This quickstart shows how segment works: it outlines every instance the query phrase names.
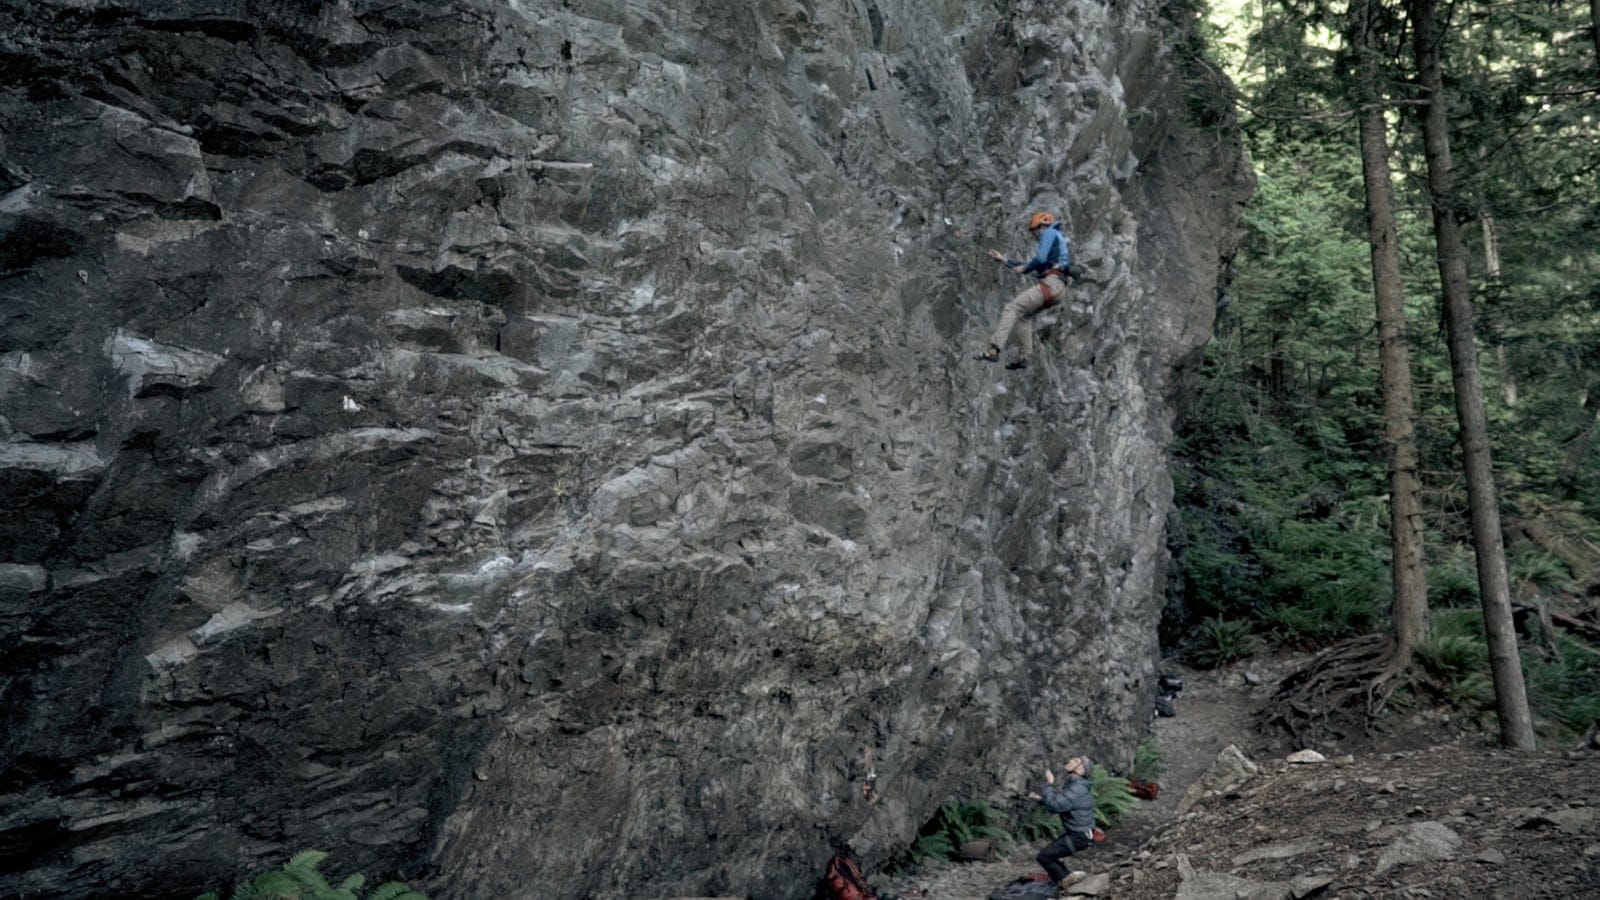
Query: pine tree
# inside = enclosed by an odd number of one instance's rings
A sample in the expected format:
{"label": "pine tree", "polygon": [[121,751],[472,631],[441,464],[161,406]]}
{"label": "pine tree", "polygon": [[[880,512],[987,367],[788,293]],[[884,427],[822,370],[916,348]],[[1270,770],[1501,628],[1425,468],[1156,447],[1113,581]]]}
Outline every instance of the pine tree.
{"label": "pine tree", "polygon": [[1381,70],[1377,32],[1381,5],[1377,0],[1350,0],[1347,40],[1354,63],[1352,90],[1360,134],[1374,298],[1377,310],[1385,429],[1385,451],[1389,487],[1392,603],[1392,655],[1379,681],[1386,681],[1408,669],[1415,648],[1426,637],[1428,626],[1427,585],[1416,444],[1414,436],[1415,409],[1404,310],[1404,302],[1384,97],[1380,96]]}
{"label": "pine tree", "polygon": [[1472,304],[1459,222],[1447,118],[1448,102],[1440,67],[1440,48],[1444,32],[1437,26],[1433,0],[1410,0],[1414,53],[1419,81],[1427,102],[1422,122],[1430,193],[1460,435],[1470,505],[1474,546],[1502,743],[1517,749],[1534,749],[1534,736],[1511,612],[1509,587],[1475,341]]}

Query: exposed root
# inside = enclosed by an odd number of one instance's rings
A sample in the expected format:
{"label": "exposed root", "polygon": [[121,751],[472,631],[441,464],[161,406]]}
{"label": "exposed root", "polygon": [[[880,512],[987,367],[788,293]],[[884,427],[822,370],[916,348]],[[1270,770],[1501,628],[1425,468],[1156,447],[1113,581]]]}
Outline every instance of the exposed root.
{"label": "exposed root", "polygon": [[1357,723],[1365,735],[1370,735],[1373,721],[1395,690],[1405,684],[1407,673],[1403,661],[1396,657],[1391,640],[1383,634],[1353,638],[1319,653],[1303,668],[1285,678],[1259,715],[1262,727],[1286,729],[1295,748],[1302,749],[1319,737],[1345,738],[1349,725]]}

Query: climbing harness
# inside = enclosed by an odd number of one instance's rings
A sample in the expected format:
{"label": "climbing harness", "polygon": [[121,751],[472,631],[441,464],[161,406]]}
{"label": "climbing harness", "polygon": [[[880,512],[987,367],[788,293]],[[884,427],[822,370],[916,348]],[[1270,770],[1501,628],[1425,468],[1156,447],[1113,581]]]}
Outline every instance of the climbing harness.
{"label": "climbing harness", "polygon": [[1060,269],[1050,269],[1038,285],[1042,298],[1041,311],[1052,308],[1059,302],[1060,294],[1052,295],[1047,282],[1050,277],[1054,276],[1062,278],[1064,285],[1066,280],[1065,274]]}

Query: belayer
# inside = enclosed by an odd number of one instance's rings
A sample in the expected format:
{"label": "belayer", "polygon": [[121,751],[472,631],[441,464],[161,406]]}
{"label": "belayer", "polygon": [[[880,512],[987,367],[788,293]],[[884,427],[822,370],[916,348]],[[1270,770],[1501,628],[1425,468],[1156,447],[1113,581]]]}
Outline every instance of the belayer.
{"label": "belayer", "polygon": [[[1029,795],[1032,799],[1041,799],[1049,811],[1059,814],[1065,830],[1058,838],[1038,853],[1036,859],[1057,886],[1069,878],[1069,872],[1061,861],[1064,857],[1075,855],[1094,844],[1095,823],[1093,793],[1089,775],[1092,763],[1087,757],[1075,756],[1066,761],[1064,782],[1058,786],[1054,774],[1047,768],[1044,773],[1045,782],[1040,791]],[[1084,877],[1081,873],[1073,873],[1075,879]]]}
{"label": "belayer", "polygon": [[1028,223],[1028,229],[1038,242],[1033,258],[1025,262],[1012,259],[992,248],[988,255],[993,259],[1004,264],[1019,274],[1035,274],[1039,279],[1038,284],[1019,293],[1005,306],[998,326],[984,351],[976,358],[991,361],[997,361],[1013,330],[1020,324],[1017,340],[1019,357],[1006,365],[1007,369],[1021,369],[1026,367],[1033,350],[1032,322],[1026,321],[1039,312],[1057,304],[1064,295],[1069,275],[1070,253],[1067,239],[1057,218],[1045,210],[1033,212]]}

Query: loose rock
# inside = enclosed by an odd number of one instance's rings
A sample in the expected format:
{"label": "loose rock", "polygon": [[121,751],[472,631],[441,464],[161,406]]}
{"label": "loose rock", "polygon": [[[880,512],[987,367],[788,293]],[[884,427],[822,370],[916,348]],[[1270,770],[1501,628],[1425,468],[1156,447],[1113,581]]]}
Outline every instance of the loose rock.
{"label": "loose rock", "polygon": [[1111,884],[1111,879],[1108,873],[1101,872],[1092,874],[1085,879],[1069,887],[1067,893],[1072,896],[1099,896],[1108,892]]}
{"label": "loose rock", "polygon": [[1374,870],[1376,874],[1383,874],[1395,866],[1422,862],[1453,859],[1462,842],[1460,835],[1443,824],[1436,822],[1420,822],[1412,825],[1398,838],[1383,851]]}
{"label": "loose rock", "polygon": [[1211,767],[1185,794],[1178,807],[1180,813],[1190,810],[1205,797],[1222,794],[1235,790],[1260,772],[1259,766],[1248,758],[1236,745],[1229,745],[1222,750]]}

